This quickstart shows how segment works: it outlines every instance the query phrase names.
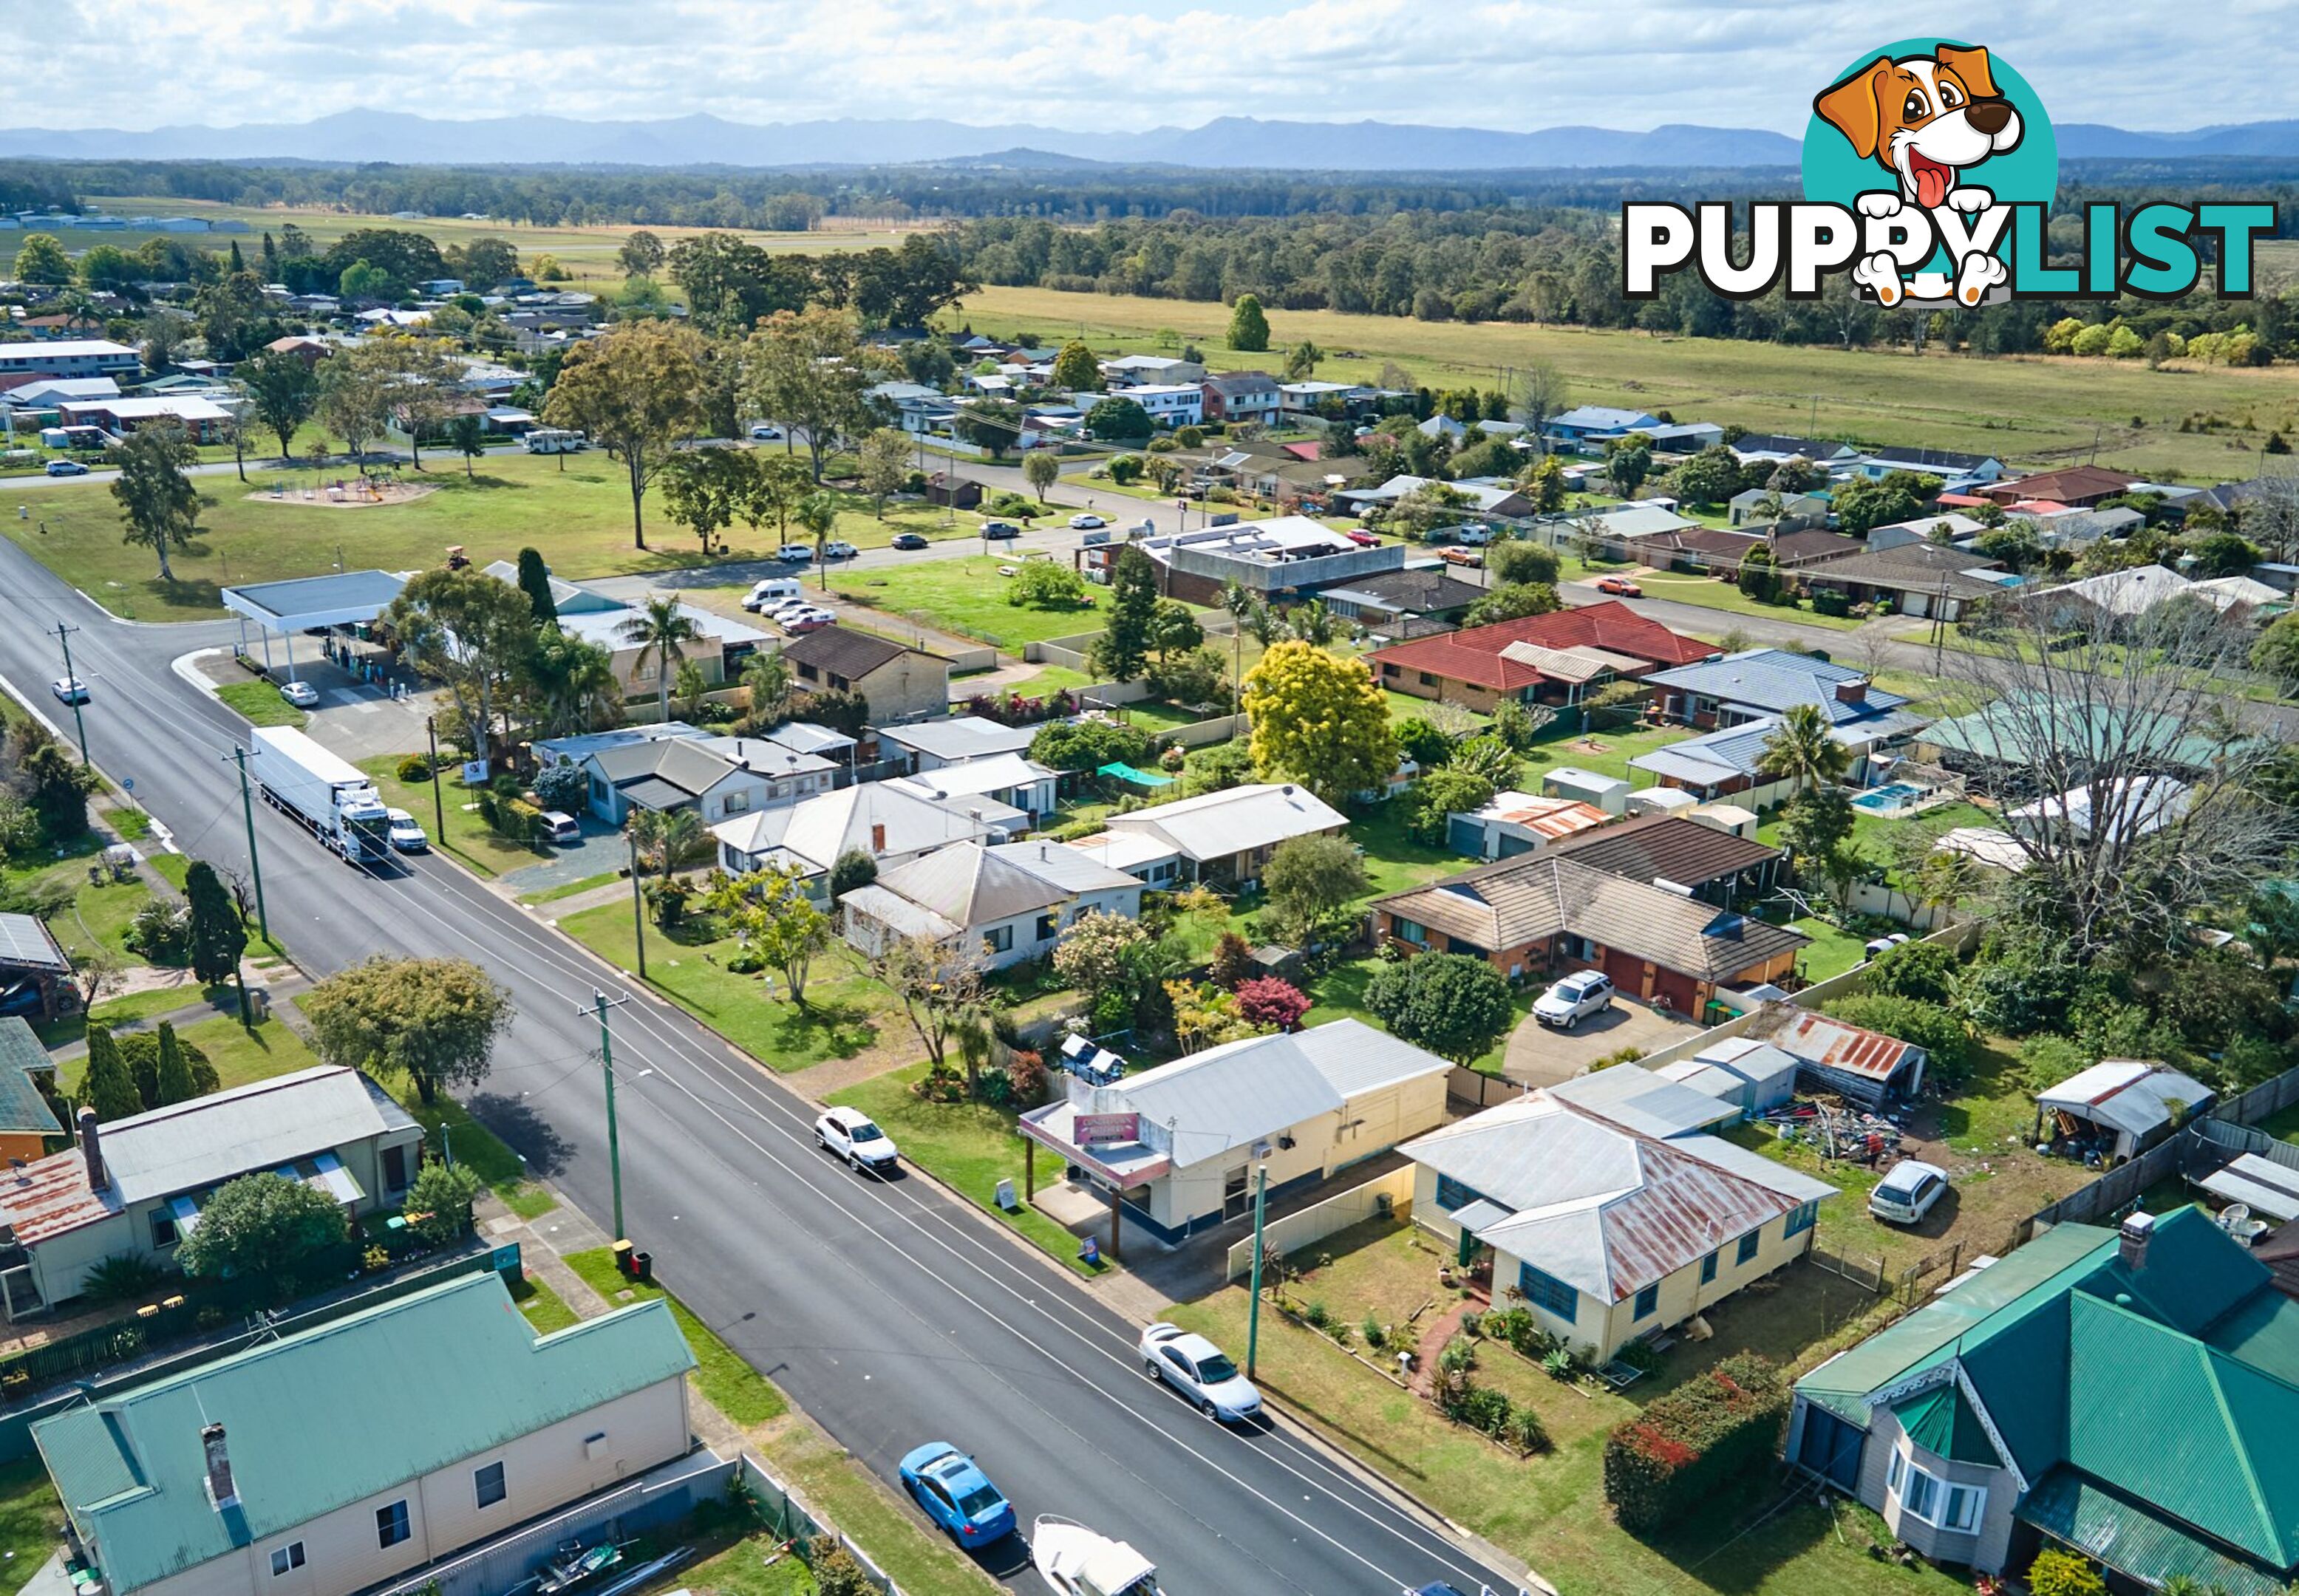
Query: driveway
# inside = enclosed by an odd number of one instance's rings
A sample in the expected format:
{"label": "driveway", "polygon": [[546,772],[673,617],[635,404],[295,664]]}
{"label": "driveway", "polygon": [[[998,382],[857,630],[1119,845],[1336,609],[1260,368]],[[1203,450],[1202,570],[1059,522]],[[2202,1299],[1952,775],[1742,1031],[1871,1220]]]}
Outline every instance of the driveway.
{"label": "driveway", "polygon": [[1501,1071],[1507,1079],[1532,1086],[1552,1085],[1586,1072],[1599,1060],[1633,1046],[1639,1057],[1697,1035],[1701,1028],[1682,1020],[1664,1017],[1653,1009],[1617,996],[1609,1010],[1583,1021],[1573,1032],[1549,1029],[1528,1014],[1510,1038]]}

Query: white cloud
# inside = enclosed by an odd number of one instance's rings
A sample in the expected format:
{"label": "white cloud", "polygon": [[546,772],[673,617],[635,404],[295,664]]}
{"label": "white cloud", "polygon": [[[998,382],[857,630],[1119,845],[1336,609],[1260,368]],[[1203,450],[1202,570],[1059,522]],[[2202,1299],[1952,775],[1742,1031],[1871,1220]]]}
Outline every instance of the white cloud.
{"label": "white cloud", "polygon": [[[832,117],[920,118],[1125,130],[1238,115],[1318,120],[1380,120],[1520,129],[1579,123],[1632,128],[1677,121],[1800,131],[1810,96],[1842,64],[1887,41],[1875,8],[1812,0],[1771,4],[1666,0],[1604,9],[1548,0],[1207,0],[1181,11],[1133,0],[280,0],[266,6],[213,0],[62,0],[29,16],[29,0],[7,0],[23,35],[40,38],[29,92],[1,119],[62,127],[295,121],[358,107],[458,119],[519,114],[640,120],[706,112],[749,123]],[[2288,5],[2264,0],[2189,8],[2012,1],[1991,6],[1954,3],[1920,25],[1984,41],[2035,82],[2058,119],[2166,128],[2290,114],[2282,55],[2262,45],[2288,22]]]}

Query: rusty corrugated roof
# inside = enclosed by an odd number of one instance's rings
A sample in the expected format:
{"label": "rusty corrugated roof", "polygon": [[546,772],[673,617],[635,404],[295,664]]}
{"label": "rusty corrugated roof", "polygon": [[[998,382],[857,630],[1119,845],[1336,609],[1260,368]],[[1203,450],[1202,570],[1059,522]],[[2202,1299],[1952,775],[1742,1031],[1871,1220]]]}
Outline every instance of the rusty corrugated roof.
{"label": "rusty corrugated roof", "polygon": [[1840,1070],[1880,1082],[1888,1082],[1905,1060],[1913,1045],[1810,1011],[1795,1010],[1768,1038],[1803,1063]]}

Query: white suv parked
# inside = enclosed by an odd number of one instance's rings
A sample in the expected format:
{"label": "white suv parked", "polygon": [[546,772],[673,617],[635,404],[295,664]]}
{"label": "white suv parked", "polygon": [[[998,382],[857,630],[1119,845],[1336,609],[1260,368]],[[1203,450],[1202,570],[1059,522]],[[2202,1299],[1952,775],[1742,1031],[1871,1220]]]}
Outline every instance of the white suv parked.
{"label": "white suv parked", "polygon": [[1537,1000],[1533,1007],[1534,1016],[1544,1024],[1570,1030],[1584,1019],[1610,1008],[1615,989],[1610,978],[1597,971],[1581,971],[1562,978]]}
{"label": "white suv parked", "polygon": [[883,1178],[899,1168],[899,1159],[895,1144],[869,1118],[855,1108],[842,1106],[831,1108],[818,1117],[814,1126],[818,1145],[842,1160],[857,1171],[867,1169]]}

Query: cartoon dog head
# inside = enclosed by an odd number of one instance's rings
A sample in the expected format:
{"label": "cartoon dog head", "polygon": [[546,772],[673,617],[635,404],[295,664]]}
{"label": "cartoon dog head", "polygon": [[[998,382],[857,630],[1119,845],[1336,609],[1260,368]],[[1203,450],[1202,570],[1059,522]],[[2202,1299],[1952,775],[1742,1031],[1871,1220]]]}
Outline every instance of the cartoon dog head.
{"label": "cartoon dog head", "polygon": [[1816,115],[1843,133],[1863,160],[1872,158],[1898,178],[1902,196],[1930,211],[1946,203],[1961,171],[2017,145],[2023,133],[2021,119],[1994,87],[1987,48],[1940,45],[1933,54],[1878,59],[1814,98]]}

